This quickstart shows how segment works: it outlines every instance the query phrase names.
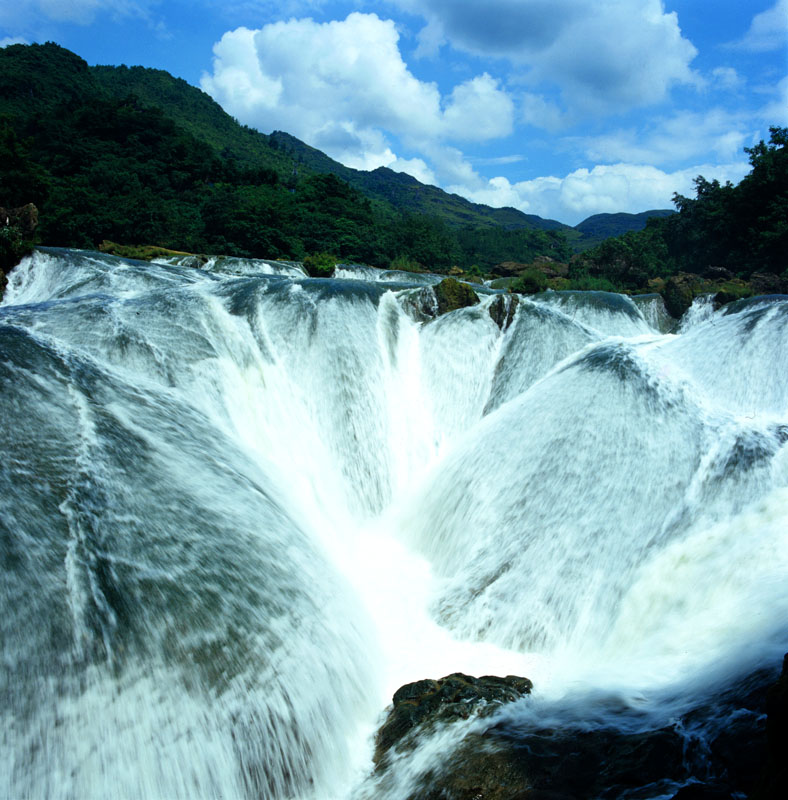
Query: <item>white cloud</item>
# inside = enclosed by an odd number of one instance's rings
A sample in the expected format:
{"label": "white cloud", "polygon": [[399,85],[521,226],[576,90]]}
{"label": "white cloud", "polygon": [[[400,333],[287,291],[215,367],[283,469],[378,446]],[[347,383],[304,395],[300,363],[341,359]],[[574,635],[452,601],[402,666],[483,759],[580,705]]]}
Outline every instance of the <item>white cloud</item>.
{"label": "white cloud", "polygon": [[773,92],[771,101],[759,111],[759,116],[767,125],[788,126],[788,75],[777,84]]}
{"label": "white cloud", "polygon": [[157,4],[159,0],[17,0],[0,4],[0,25],[10,31],[27,31],[35,29],[38,25],[48,22],[87,25],[93,23],[98,15],[103,12],[111,13],[115,17],[126,17],[133,16],[148,18],[150,7]]}
{"label": "white cloud", "polygon": [[390,163],[385,165],[394,171],[407,173],[421,182],[428,185],[435,185],[437,181],[435,174],[428,166],[424,160],[419,158],[405,159],[398,158]]}
{"label": "white cloud", "polygon": [[471,0],[393,0],[408,11],[422,15],[427,23],[420,50],[428,41],[434,49],[446,40],[456,49],[482,56],[504,58],[525,70],[534,83],[560,86],[567,107],[587,112],[609,112],[662,102],[674,84],[697,84],[701,81],[689,66],[698,51],[682,35],[675,12],[666,13],[661,0],[507,0],[489,0],[484,4]]}
{"label": "white cloud", "polygon": [[7,37],[0,39],[0,48],[4,48],[10,45],[19,44],[29,44],[24,38],[16,36],[18,37]]}
{"label": "white cloud", "polygon": [[721,161],[734,160],[741,154],[743,147],[751,141],[755,133],[751,119],[718,108],[703,112],[679,112],[657,123],[652,129],[647,131],[631,129],[614,131],[599,136],[576,140],[590,161],[642,163],[665,165],[685,163],[692,159],[707,159],[712,153]]}
{"label": "white cloud", "polygon": [[556,104],[535,93],[525,92],[521,98],[522,121],[526,124],[553,132],[558,131],[568,123],[568,117]]}
{"label": "white cloud", "polygon": [[202,75],[201,86],[238,120],[266,131],[282,128],[346,163],[382,165],[394,158],[385,135],[400,136],[410,144],[426,141],[479,141],[508,135],[513,127],[513,102],[494,78],[485,73],[456,86],[444,99],[435,84],[420,81],[410,72],[399,51],[399,36],[394,22],[371,14],[352,13],[345,20],[318,23],[310,19],[297,19],[269,24],[258,30],[239,29],[226,33],[214,47],[213,72]]}
{"label": "white cloud", "polygon": [[746,35],[739,41],[732,43],[731,47],[753,52],[765,52],[788,48],[788,0],[778,0],[773,7],[755,16]]}
{"label": "white cloud", "polygon": [[507,136],[512,132],[514,107],[511,98],[499,88],[499,82],[486,73],[454,88],[449,98],[444,112],[445,134],[448,138],[483,141]]}
{"label": "white cloud", "polygon": [[701,173],[708,179],[739,181],[749,170],[749,165],[743,161],[720,165],[702,164],[668,173],[652,166],[622,163],[578,169],[561,178],[554,176],[545,176],[511,184],[504,176],[491,179],[483,186],[472,191],[460,185],[448,188],[474,201],[497,207],[510,206],[547,218],[553,218],[574,225],[594,213],[626,211],[636,213],[654,208],[670,208],[672,195],[676,192],[687,195],[693,195],[693,179]]}
{"label": "white cloud", "polygon": [[738,89],[744,85],[744,81],[739,75],[735,69],[730,67],[716,67],[712,72],[713,85],[718,88],[726,90]]}

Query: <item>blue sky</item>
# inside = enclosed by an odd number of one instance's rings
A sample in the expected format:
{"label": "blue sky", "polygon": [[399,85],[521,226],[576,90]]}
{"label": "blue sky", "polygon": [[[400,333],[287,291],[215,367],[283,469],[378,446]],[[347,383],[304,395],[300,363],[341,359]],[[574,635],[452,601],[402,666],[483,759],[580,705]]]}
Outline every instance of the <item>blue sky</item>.
{"label": "blue sky", "polygon": [[17,0],[0,6],[0,43],[54,41],[78,53],[91,64],[124,64],[163,68],[210,93],[235,119],[263,131],[286,130],[350,166],[369,170],[383,164],[481,203],[506,206],[573,224],[594,213],[670,207],[673,192],[691,194],[695,175],[737,181],[749,170],[743,148],[768,137],[768,125],[788,125],[788,0],[523,0],[392,0],[388,2],[301,0],[191,0]]}

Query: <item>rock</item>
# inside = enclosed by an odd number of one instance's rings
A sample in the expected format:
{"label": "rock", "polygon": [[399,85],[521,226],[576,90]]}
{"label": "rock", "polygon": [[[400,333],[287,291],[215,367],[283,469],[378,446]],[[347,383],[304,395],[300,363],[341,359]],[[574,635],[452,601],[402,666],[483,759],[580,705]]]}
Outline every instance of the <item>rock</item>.
{"label": "rock", "polygon": [[775,274],[767,273],[753,273],[748,280],[754,294],[758,295],[771,294],[779,294],[788,293],[788,281]]}
{"label": "rock", "polygon": [[7,209],[0,206],[0,225],[16,227],[19,231],[23,238],[31,238],[38,224],[38,209],[34,204],[29,203],[24,206],[12,209]]}
{"label": "rock", "polygon": [[504,278],[517,276],[530,265],[517,262],[507,261],[498,264],[491,268],[491,273]]}
{"label": "rock", "polygon": [[433,288],[437,302],[438,310],[438,316],[454,310],[475,305],[479,303],[479,298],[471,287],[458,281],[455,278],[449,277],[443,280]]}
{"label": "rock", "polygon": [[710,266],[712,265],[706,267],[703,273],[703,277],[710,280],[719,281],[727,281],[734,278],[734,274],[726,268],[717,266]]}
{"label": "rock", "polygon": [[[788,655],[781,679],[766,693],[775,671],[762,668],[710,692],[697,708],[659,730],[639,728],[646,719],[614,698],[601,698],[587,707],[587,719],[568,716],[563,723],[541,724],[534,707],[525,700],[522,709],[484,721],[503,704],[530,694],[531,682],[523,678],[475,678],[460,674],[408,684],[395,693],[393,706],[377,737],[375,782],[382,787],[402,773],[401,760],[432,735],[434,728],[476,715],[480,719],[471,729],[458,725],[456,739],[437,760],[434,755],[420,768],[417,759],[406,770],[417,776],[402,800],[582,800],[593,797],[615,800],[673,795],[676,800],[728,800],[749,795],[754,800],[774,800],[788,796],[785,765],[788,748]],[[758,793],[750,794],[760,773],[766,742],[764,731],[764,707],[769,713],[768,746],[770,761]],[[451,742],[451,727],[440,732],[442,742]],[[552,720],[563,718],[558,708],[546,716]],[[606,726],[593,723],[601,718],[612,721]],[[621,726],[612,722],[619,714],[622,718]],[[396,747],[397,761],[388,755]]]}
{"label": "rock", "polygon": [[757,788],[750,797],[754,800],[780,800],[788,796],[788,653],[784,658],[782,672],[776,683],[768,690],[766,698],[766,714],[767,757],[763,774]]}
{"label": "rock", "polygon": [[437,723],[467,718],[472,714],[488,715],[503,703],[513,701],[529,693],[532,687],[531,681],[526,678],[515,676],[498,677],[488,676],[477,678],[460,673],[455,673],[438,680],[428,679],[405,685],[394,694],[392,708],[377,734],[374,762],[380,764],[389,750],[395,745],[401,748],[412,744],[411,735],[418,726],[432,727]]}
{"label": "rock", "polygon": [[676,793],[671,800],[733,800],[731,793],[726,787],[714,784],[709,784],[694,782],[685,786]]}
{"label": "rock", "polygon": [[684,273],[680,273],[671,277],[667,280],[662,293],[666,309],[670,315],[676,319],[680,319],[692,304],[694,296],[693,285],[695,281],[694,277]]}
{"label": "rock", "polygon": [[38,211],[35,205],[29,203],[24,206],[12,209],[0,208],[0,299],[3,294],[7,284],[6,273],[11,269],[26,255],[32,250],[31,240],[38,223]]}
{"label": "rock", "polygon": [[513,320],[519,303],[519,299],[518,295],[509,294],[505,295],[498,295],[489,306],[488,311],[491,317],[501,330],[505,331],[509,326]]}

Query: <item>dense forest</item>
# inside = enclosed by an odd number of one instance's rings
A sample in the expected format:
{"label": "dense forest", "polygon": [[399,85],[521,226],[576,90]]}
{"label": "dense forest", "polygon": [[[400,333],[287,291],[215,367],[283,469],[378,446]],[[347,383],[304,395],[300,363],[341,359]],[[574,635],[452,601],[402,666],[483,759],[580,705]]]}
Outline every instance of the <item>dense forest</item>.
{"label": "dense forest", "polygon": [[[172,116],[159,71],[88,67],[82,59],[55,44],[5,47],[0,53],[0,206],[12,207],[33,201],[40,211],[39,237],[42,242],[73,247],[95,247],[105,240],[127,243],[147,243],[178,250],[300,260],[310,253],[329,251],[341,259],[375,265],[444,270],[453,267],[484,273],[504,257],[524,262],[544,254],[560,260],[571,256],[571,246],[561,231],[522,227],[515,229],[484,219],[485,233],[481,239],[436,208],[432,214],[403,211],[384,198],[368,196],[332,172],[319,172],[291,153],[283,135],[269,137],[239,126],[206,96],[182,82],[187,98],[200,95],[214,119],[200,128],[194,124],[207,109],[195,107],[190,124],[188,110]],[[149,104],[157,96],[162,106]],[[138,92],[126,91],[133,82]]]}
{"label": "dense forest", "polygon": [[[469,277],[497,273],[519,281],[518,289],[574,288],[634,291],[662,290],[669,276],[688,274],[723,282],[731,296],[753,292],[744,282],[760,277],[760,290],[785,291],[788,262],[788,130],[772,127],[770,141],[747,150],[753,170],[737,186],[696,178],[696,197],[673,196],[678,214],[659,210],[638,215],[596,215],[574,229],[511,209],[490,209],[386,169],[363,172],[347,168],[281,131],[266,135],[237,123],[203,92],[164,72],[137,67],[92,67],[67,49],[51,44],[0,48],[0,207],[11,208],[34,202],[39,212],[38,242],[93,249],[105,242],[152,245],[182,251],[297,260],[320,253],[373,266],[460,272]],[[0,250],[11,248],[9,230],[0,231]],[[605,239],[579,256],[577,250]]]}
{"label": "dense forest", "polygon": [[701,176],[695,178],[695,198],[675,194],[673,200],[678,212],[670,216],[649,218],[643,230],[608,239],[576,260],[573,266],[575,274],[584,273],[606,278],[620,288],[637,289],[646,285],[650,279],[663,278],[681,273],[706,277],[755,282],[757,291],[787,291],[788,284],[788,128],[771,127],[769,141],[746,149],[752,169],[737,185],[707,180]]}

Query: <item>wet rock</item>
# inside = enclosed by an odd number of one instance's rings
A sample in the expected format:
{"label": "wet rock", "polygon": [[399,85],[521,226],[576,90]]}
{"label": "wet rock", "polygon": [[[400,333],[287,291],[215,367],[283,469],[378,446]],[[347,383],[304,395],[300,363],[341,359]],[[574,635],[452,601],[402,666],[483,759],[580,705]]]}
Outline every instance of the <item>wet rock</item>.
{"label": "wet rock", "polygon": [[0,207],[0,298],[2,298],[7,282],[6,274],[26,255],[32,251],[32,238],[38,223],[38,210],[34,204],[29,203],[21,207],[12,209]]}
{"label": "wet rock", "polygon": [[401,748],[410,744],[409,738],[416,728],[423,726],[430,728],[439,723],[469,718],[471,714],[488,715],[505,702],[511,702],[529,693],[532,687],[531,680],[517,676],[486,676],[478,678],[460,673],[455,673],[438,680],[428,679],[405,685],[394,694],[392,708],[378,732],[374,757],[375,764],[380,764],[388,751],[394,746]]}
{"label": "wet rock", "polygon": [[[694,710],[660,729],[644,729],[639,726],[647,721],[634,710],[603,699],[588,708],[588,720],[569,718],[563,723],[542,727],[525,700],[524,713],[515,712],[483,721],[508,701],[530,694],[530,681],[518,678],[472,678],[461,674],[409,684],[395,694],[394,705],[378,735],[375,776],[382,786],[394,771],[391,754],[407,759],[414,748],[432,735],[433,728],[475,715],[481,719],[471,729],[458,725],[456,741],[448,745],[443,758],[431,758],[428,767],[403,796],[410,800],[580,800],[591,797],[618,800],[663,796],[683,800],[728,800],[749,795],[754,800],[774,800],[788,796],[785,764],[788,751],[788,657],[781,679],[767,694],[767,688],[774,680],[774,669],[760,669],[714,691]],[[762,769],[766,747],[764,710],[769,705],[769,771],[763,775],[758,794],[751,794]],[[622,724],[598,726],[594,719],[613,719],[620,714]]]}
{"label": "wet rock", "polygon": [[667,312],[676,319],[680,319],[692,304],[695,293],[694,285],[697,281],[697,277],[684,273],[670,277],[666,282],[662,294]]}
{"label": "wet rock", "polygon": [[724,786],[694,782],[682,787],[670,800],[732,800],[731,792]]}
{"label": "wet rock", "polygon": [[749,284],[752,290],[753,294],[759,295],[782,294],[788,292],[788,280],[784,279],[777,275],[769,273],[753,273],[749,279]]}
{"label": "wet rock", "polygon": [[719,281],[727,281],[733,279],[734,275],[731,271],[724,267],[709,265],[703,272],[703,277],[710,280]]}
{"label": "wet rock", "polygon": [[513,320],[519,303],[519,297],[516,295],[509,294],[505,295],[498,295],[489,306],[488,310],[491,317],[498,327],[503,331],[507,329]]}
{"label": "wet rock", "polygon": [[784,658],[782,672],[776,683],[768,690],[766,698],[766,710],[767,714],[766,731],[767,742],[766,751],[766,764],[760,782],[751,796],[752,800],[781,800],[788,796],[788,653]]}
{"label": "wet rock", "polygon": [[14,227],[18,229],[21,235],[25,238],[31,238],[38,224],[38,209],[34,204],[29,203],[25,205],[17,208],[11,209],[0,207],[0,225],[7,227]]}
{"label": "wet rock", "polygon": [[438,316],[454,310],[475,305],[480,302],[478,297],[472,288],[466,284],[459,281],[449,276],[433,287],[437,302],[438,312]]}

